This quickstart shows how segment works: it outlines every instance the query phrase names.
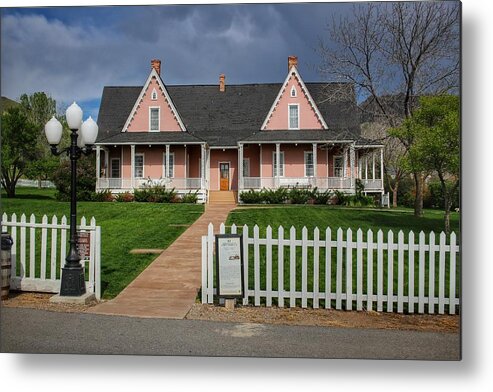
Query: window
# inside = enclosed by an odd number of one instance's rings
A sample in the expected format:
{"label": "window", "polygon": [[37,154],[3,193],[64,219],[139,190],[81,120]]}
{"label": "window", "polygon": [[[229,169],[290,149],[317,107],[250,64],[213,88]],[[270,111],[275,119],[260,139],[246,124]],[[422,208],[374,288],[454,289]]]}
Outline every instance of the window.
{"label": "window", "polygon": [[306,152],[306,150],[304,154],[305,172],[305,177],[313,177],[314,175],[314,169],[313,152]]}
{"label": "window", "polygon": [[149,126],[150,131],[159,131],[159,115],[160,109],[151,107],[150,110],[150,128]]}
{"label": "window", "polygon": [[144,154],[140,153],[142,154],[135,154],[134,173],[134,177],[137,178],[143,178],[144,176]]}
{"label": "window", "polygon": [[335,156],[333,161],[334,163],[334,176],[337,177],[344,177],[344,160],[342,156]]}
{"label": "window", "polygon": [[289,129],[299,129],[299,108],[297,104],[292,104],[294,105],[289,105]]}
{"label": "window", "polygon": [[297,92],[295,86],[292,86],[291,92],[290,93],[291,97],[295,97],[297,96]]}
{"label": "window", "polygon": [[151,99],[153,100],[157,100],[157,93],[155,88],[154,88],[151,94]]}
{"label": "window", "polygon": [[243,174],[242,172],[243,177],[250,177],[250,159],[248,158],[244,158],[243,161]]}
{"label": "window", "polygon": [[[168,175],[164,177],[173,178],[174,176],[174,153],[170,153],[169,160]],[[165,173],[166,159],[166,153],[164,153],[163,156],[163,173]]]}
{"label": "window", "polygon": [[111,168],[110,177],[113,178],[120,178],[120,159],[118,158],[115,158],[111,159]]}
{"label": "window", "polygon": [[[284,152],[281,151],[280,154],[280,170],[279,174],[282,178],[284,175]],[[273,177],[277,176],[276,175],[277,169],[277,164],[276,153],[274,150],[273,155]]]}

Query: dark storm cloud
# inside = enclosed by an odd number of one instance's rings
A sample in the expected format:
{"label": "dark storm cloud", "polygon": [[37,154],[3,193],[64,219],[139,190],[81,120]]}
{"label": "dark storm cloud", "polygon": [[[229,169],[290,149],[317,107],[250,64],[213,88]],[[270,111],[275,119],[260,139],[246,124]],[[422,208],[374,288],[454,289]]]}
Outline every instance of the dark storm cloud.
{"label": "dark storm cloud", "polygon": [[324,33],[325,22],[333,12],[344,12],[348,5],[330,4],[263,4],[241,5],[173,6],[96,7],[12,9],[2,12],[1,42],[2,58],[2,95],[17,99],[23,92],[46,91],[59,101],[99,99],[104,85],[141,85],[147,77],[150,59],[160,57],[163,61],[163,78],[167,84],[217,83],[219,74],[226,73],[226,83],[279,82],[285,78],[287,55],[299,55],[300,71],[306,80],[319,80],[315,69],[319,60],[314,50],[317,44],[317,37]]}

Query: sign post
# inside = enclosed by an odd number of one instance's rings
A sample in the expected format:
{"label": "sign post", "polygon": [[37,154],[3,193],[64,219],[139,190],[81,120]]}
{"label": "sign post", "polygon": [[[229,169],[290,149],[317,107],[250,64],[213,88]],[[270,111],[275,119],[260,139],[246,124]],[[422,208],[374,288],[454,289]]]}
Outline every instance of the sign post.
{"label": "sign post", "polygon": [[216,284],[218,298],[226,298],[226,308],[234,307],[234,299],[243,297],[243,283],[244,279],[243,272],[243,243],[241,235],[233,234],[220,234],[216,236]]}

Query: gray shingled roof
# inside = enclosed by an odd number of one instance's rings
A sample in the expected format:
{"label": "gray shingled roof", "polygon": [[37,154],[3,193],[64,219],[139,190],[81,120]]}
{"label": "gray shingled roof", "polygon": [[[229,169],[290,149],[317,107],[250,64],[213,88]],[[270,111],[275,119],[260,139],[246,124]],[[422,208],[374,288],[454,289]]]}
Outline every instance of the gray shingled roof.
{"label": "gray shingled roof", "polygon": [[[255,132],[258,136],[260,128],[272,105],[282,85],[281,83],[269,84],[226,85],[226,92],[220,92],[218,85],[198,85],[166,86],[168,92],[188,132],[212,146],[235,146],[240,140],[249,139]],[[322,139],[326,140],[325,136],[347,132],[358,138],[360,134],[359,119],[353,89],[350,84],[340,83],[305,83],[330,129],[324,132]],[[108,141],[127,140],[125,136],[117,136],[121,131],[143,87],[104,87],[98,119],[99,129],[98,142]],[[161,133],[162,142],[177,136],[168,135],[177,132]]]}
{"label": "gray shingled roof", "polygon": [[116,134],[98,142],[102,144],[145,144],[158,144],[162,143],[177,144],[182,144],[186,143],[191,144],[199,144],[204,143],[204,141],[187,132],[119,132]]}

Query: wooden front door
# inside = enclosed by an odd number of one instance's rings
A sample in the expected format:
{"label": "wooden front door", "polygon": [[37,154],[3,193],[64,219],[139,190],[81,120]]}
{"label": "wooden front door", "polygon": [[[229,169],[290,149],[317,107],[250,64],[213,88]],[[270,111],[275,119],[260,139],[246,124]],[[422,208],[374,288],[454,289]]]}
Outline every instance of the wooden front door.
{"label": "wooden front door", "polygon": [[229,189],[229,163],[220,163],[220,190],[223,191],[228,191]]}

